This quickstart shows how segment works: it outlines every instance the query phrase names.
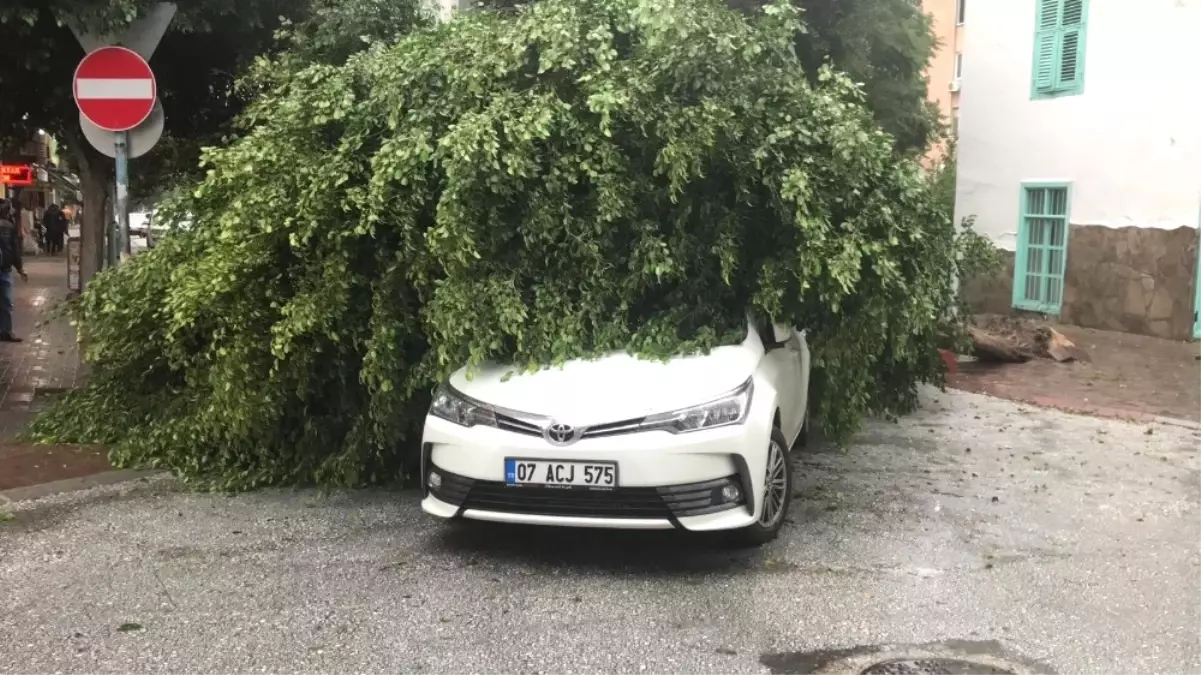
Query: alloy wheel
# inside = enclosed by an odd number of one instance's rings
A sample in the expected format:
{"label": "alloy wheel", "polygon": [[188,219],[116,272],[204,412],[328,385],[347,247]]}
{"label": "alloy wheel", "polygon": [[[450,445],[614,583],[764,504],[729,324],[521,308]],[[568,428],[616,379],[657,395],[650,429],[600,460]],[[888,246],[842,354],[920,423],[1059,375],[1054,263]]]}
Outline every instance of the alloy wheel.
{"label": "alloy wheel", "polygon": [[774,527],[783,515],[783,508],[786,500],[788,487],[787,482],[787,459],[782,447],[773,439],[770,443],[766,470],[763,507],[759,520],[759,524],[766,528]]}

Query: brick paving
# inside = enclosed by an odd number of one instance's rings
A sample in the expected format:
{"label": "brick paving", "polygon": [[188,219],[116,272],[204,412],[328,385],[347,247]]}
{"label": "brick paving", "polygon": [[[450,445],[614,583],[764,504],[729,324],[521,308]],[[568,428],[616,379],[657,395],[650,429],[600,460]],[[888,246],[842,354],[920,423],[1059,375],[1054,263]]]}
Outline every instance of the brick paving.
{"label": "brick paving", "polygon": [[1059,363],[1049,360],[1036,360],[1021,364],[960,364],[958,373],[948,379],[950,387],[1079,413],[1144,422],[1167,418],[1201,424],[1201,345],[1132,334],[1056,325],[1057,329],[1090,354],[1090,363]]}
{"label": "brick paving", "polygon": [[18,344],[0,343],[0,490],[93,474],[110,469],[101,449],[66,446],[37,446],[14,443],[14,439],[53,397],[81,385],[87,369],[82,366],[74,329],[64,317],[50,317],[50,311],[64,301],[68,296],[66,256],[29,258],[24,265],[30,278],[28,284],[14,278],[14,333],[26,341]]}

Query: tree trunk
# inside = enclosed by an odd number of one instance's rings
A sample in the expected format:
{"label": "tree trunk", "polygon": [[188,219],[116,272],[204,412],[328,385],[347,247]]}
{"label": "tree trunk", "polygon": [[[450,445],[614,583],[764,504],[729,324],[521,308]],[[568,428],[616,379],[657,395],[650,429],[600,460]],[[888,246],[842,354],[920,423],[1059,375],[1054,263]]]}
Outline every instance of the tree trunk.
{"label": "tree trunk", "polygon": [[82,290],[102,268],[105,255],[105,234],[107,224],[110,218],[109,187],[114,177],[114,167],[110,159],[93,150],[79,132],[67,132],[68,145],[79,169],[84,208],[81,226],[81,261],[80,277]]}
{"label": "tree trunk", "polygon": [[973,342],[974,354],[981,361],[1012,363],[1023,363],[1031,360],[1032,355],[1019,347],[1003,339],[984,332],[977,328],[969,326],[967,331]]}

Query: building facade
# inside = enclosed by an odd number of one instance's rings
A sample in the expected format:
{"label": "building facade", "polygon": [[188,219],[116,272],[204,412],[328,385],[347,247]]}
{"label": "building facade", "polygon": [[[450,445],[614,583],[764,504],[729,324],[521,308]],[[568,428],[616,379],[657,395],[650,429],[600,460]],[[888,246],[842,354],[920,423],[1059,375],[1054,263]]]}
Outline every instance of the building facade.
{"label": "building facade", "polygon": [[[942,118],[950,127],[950,134],[953,139],[957,134],[960,93],[962,86],[963,45],[965,40],[967,0],[914,0],[914,4],[932,18],[932,30],[939,45],[925,73],[928,81],[928,97],[937,107]],[[946,146],[940,143],[932,147],[927,156],[928,164],[940,162],[946,154]]]}
{"label": "building facade", "polygon": [[54,138],[41,131],[37,135],[12,150],[0,155],[0,197],[15,200],[24,210],[44,209],[48,204],[58,200],[57,187],[48,172],[58,166],[57,144]]}
{"label": "building facade", "polygon": [[980,311],[1029,310],[1057,316],[1065,323],[1179,339],[1201,336],[1198,249],[1198,228],[1201,217],[1201,0],[971,0],[971,33],[965,37],[960,105],[956,220],[974,216],[976,229],[1007,253],[1007,268],[1001,278],[971,281],[966,288]]}

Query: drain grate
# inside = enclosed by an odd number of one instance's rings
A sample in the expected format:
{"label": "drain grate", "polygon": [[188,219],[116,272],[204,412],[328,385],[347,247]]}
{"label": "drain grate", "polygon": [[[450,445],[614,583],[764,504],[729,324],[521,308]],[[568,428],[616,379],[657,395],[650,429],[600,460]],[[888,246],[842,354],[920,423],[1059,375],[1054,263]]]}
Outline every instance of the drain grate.
{"label": "drain grate", "polygon": [[861,671],[861,675],[1015,675],[1014,671],[1008,670],[987,664],[958,659],[926,658],[922,659],[896,659],[875,664]]}

